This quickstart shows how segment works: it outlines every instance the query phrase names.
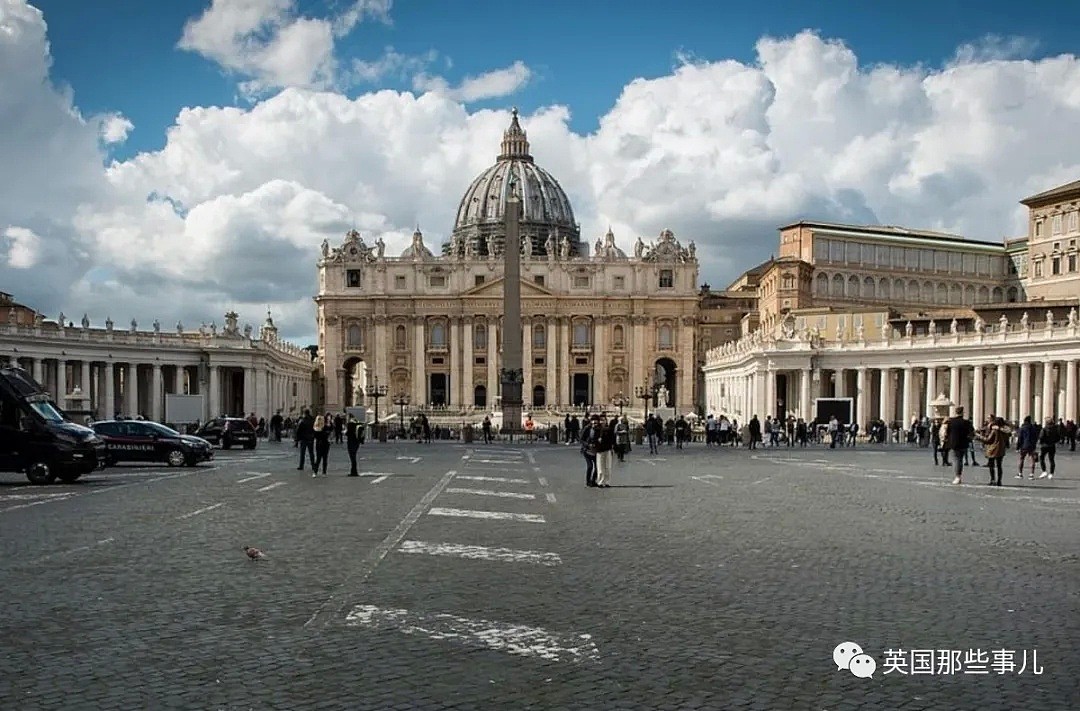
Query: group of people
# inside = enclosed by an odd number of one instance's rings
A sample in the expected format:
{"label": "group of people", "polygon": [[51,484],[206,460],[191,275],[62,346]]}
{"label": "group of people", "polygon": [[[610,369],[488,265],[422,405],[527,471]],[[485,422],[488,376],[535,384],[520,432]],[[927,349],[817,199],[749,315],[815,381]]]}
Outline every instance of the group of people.
{"label": "group of people", "polygon": [[[322,475],[327,475],[328,459],[332,437],[336,434],[336,441],[341,443],[341,434],[343,429],[351,467],[349,476],[358,476],[356,456],[359,448],[364,443],[364,424],[351,415],[336,417],[328,412],[323,415],[312,416],[309,410],[304,410],[295,427],[295,445],[300,451],[298,471],[305,470],[305,457],[311,462],[312,476],[317,477],[321,468]],[[336,423],[339,417],[342,423]]]}
{"label": "group of people", "polygon": [[[579,437],[581,452],[585,460],[586,467],[585,478],[587,487],[596,488],[610,488],[610,480],[613,463],[613,456],[617,456],[620,462],[625,461],[625,455],[631,451],[629,422],[625,416],[613,418],[609,421],[595,413],[586,423]],[[654,447],[653,439],[650,437],[650,448]]]}
{"label": "group of people", "polygon": [[1035,467],[1037,461],[1041,470],[1038,478],[1052,479],[1055,473],[1057,445],[1069,440],[1063,423],[1048,417],[1040,427],[1031,416],[1026,416],[1018,429],[1010,429],[1003,418],[990,415],[977,430],[965,416],[963,408],[958,408],[954,417],[933,422],[929,432],[936,465],[949,466],[951,454],[955,484],[962,484],[963,468],[970,458],[971,465],[980,466],[975,457],[975,442],[982,442],[989,474],[989,485],[1002,487],[1003,461],[1014,435],[1018,461],[1016,478],[1023,479],[1025,463],[1030,462],[1029,479],[1035,479]]}

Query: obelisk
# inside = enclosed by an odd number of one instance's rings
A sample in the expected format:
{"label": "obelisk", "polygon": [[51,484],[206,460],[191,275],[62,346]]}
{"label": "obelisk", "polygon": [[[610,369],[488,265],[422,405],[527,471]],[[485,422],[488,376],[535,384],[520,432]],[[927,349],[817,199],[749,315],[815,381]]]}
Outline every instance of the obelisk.
{"label": "obelisk", "polygon": [[502,395],[501,399],[503,416],[502,431],[517,432],[522,429],[522,385],[523,387],[520,269],[521,238],[519,225],[521,204],[516,188],[516,184],[511,176],[504,214],[505,231],[504,254],[503,311],[503,355],[501,375]]}

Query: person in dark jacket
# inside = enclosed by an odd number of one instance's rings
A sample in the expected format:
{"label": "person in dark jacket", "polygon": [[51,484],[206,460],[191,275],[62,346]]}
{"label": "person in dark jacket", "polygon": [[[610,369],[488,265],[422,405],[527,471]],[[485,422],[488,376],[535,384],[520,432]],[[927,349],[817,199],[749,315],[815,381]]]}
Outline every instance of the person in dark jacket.
{"label": "person in dark jacket", "polygon": [[345,430],[347,450],[350,461],[350,472],[348,476],[354,477],[358,476],[357,467],[357,453],[360,446],[363,427],[363,423],[359,422],[352,414],[349,414]]}
{"label": "person in dark jacket", "polygon": [[1004,426],[1004,419],[990,417],[978,437],[984,444],[984,454],[986,458],[990,476],[989,484],[993,486],[1002,486],[1002,462],[1008,446],[1009,435]]}
{"label": "person in dark jacket", "polygon": [[595,468],[596,474],[595,485],[599,488],[611,488],[609,484],[613,461],[613,451],[615,444],[615,436],[613,426],[599,418],[594,421],[598,430],[596,446],[596,463]]}
{"label": "person in dark jacket", "polygon": [[599,436],[599,419],[597,416],[590,424],[587,420],[585,426],[580,435],[581,451],[586,464],[586,487],[596,487],[597,474],[596,469],[597,447]]}
{"label": "person in dark jacket", "polygon": [[1023,466],[1026,459],[1030,458],[1031,462],[1031,471],[1030,478],[1034,479],[1034,473],[1036,461],[1036,456],[1035,452],[1038,439],[1038,429],[1033,422],[1031,416],[1026,416],[1018,432],[1017,439],[1017,448],[1019,455],[1018,471],[1015,478],[1023,479]]}
{"label": "person in dark jacket", "polygon": [[279,410],[270,418],[270,428],[272,439],[273,441],[280,442],[282,433],[283,423],[283,419]]}
{"label": "person in dark jacket", "polygon": [[[1041,471],[1039,478],[1047,478],[1052,479],[1055,471],[1056,446],[1061,439],[1061,435],[1058,426],[1052,418],[1047,418],[1040,433],[1038,442],[1040,450],[1040,455],[1039,459]],[[1049,472],[1047,468],[1047,461],[1049,461]]]}
{"label": "person in dark jacket", "polygon": [[314,435],[314,447],[316,457],[313,470],[313,477],[317,476],[320,466],[324,477],[327,473],[328,457],[330,446],[330,438],[334,431],[333,417],[329,412],[316,419],[313,427]]}
{"label": "person in dark jacket", "polygon": [[971,424],[964,416],[964,407],[957,407],[955,415],[948,420],[946,426],[946,440],[943,448],[952,452],[953,458],[954,484],[962,484],[962,478],[965,456],[973,436],[973,428]]}
{"label": "person in dark jacket", "polygon": [[749,439],[748,446],[749,449],[756,449],[757,442],[761,441],[761,437],[762,431],[760,422],[755,413],[752,417],[748,424]]}
{"label": "person in dark jacket", "polygon": [[303,470],[305,462],[305,452],[314,468],[316,459],[313,445],[315,436],[314,427],[314,420],[311,415],[309,410],[305,409],[301,418],[296,428],[296,442],[300,449],[300,461],[297,470]]}
{"label": "person in dark jacket", "polygon": [[689,439],[689,425],[684,416],[680,415],[678,419],[675,423],[675,436],[677,449],[683,449],[683,443]]}

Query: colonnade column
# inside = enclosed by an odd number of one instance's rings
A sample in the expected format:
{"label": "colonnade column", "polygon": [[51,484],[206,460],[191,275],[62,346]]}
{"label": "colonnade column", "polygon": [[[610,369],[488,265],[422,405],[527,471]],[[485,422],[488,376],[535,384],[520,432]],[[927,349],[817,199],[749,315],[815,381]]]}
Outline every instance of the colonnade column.
{"label": "colonnade column", "polygon": [[32,375],[35,381],[36,381],[40,384],[44,385],[43,380],[43,360],[39,358],[34,358],[32,361]]}
{"label": "colonnade column", "polygon": [[[413,345],[412,390],[412,402],[418,407],[422,407],[427,404],[427,388],[425,368],[426,360],[426,349],[425,326],[423,318],[417,318],[414,324]],[[380,377],[379,385],[390,385]],[[380,361],[385,360],[386,356],[382,354]],[[383,344],[387,343],[384,338]]]}
{"label": "colonnade column", "polygon": [[936,388],[936,368],[929,366],[926,370],[926,390],[924,414],[928,417],[933,416],[933,409],[931,405],[936,396],[934,392]]}
{"label": "colonnade column", "polygon": [[162,407],[162,392],[163,386],[161,366],[160,363],[154,363],[152,367],[151,392],[150,405],[150,419],[154,421],[160,421],[164,420],[164,413]]}
{"label": "colonnade column", "polygon": [[1004,364],[998,364],[996,367],[995,400],[995,406],[994,413],[995,417],[1006,418],[1008,405],[1007,396],[1007,391],[1009,375],[1008,366]]}
{"label": "colonnade column", "polygon": [[209,368],[208,402],[209,408],[209,419],[215,418],[222,414],[221,409],[220,370],[220,366],[212,365]]}
{"label": "colonnade column", "polygon": [[1065,410],[1062,416],[1065,420],[1077,421],[1077,399],[1076,386],[1077,364],[1077,360],[1071,360],[1066,362],[1065,389]]}
{"label": "colonnade column", "polygon": [[914,412],[912,401],[912,383],[914,375],[914,369],[910,365],[903,368],[903,381],[901,413],[901,426],[905,428],[909,425]]}
{"label": "colonnade column", "polygon": [[984,387],[983,389],[984,380],[983,365],[975,365],[973,369],[972,402],[972,411],[970,414],[972,421],[976,427],[980,426],[985,416],[984,411]]}
{"label": "colonnade column", "polygon": [[556,319],[549,317],[546,323],[545,332],[546,354],[546,377],[545,392],[547,405],[554,405],[561,402],[558,397],[559,391],[556,376],[557,361],[556,357],[557,331],[557,323]]}
{"label": "colonnade column", "polygon": [[878,417],[885,425],[887,434],[892,430],[892,426],[893,416],[891,404],[891,370],[887,368],[882,368],[879,372],[879,408]]}
{"label": "colonnade column", "polygon": [[949,371],[949,400],[956,406],[960,406],[960,380],[961,376],[959,366],[953,365]]}
{"label": "colonnade column", "polygon": [[473,321],[471,317],[464,317],[462,331],[463,335],[462,348],[463,352],[461,374],[460,373],[462,398],[461,405],[467,407],[475,405],[473,368],[475,360],[473,349],[474,342]]}
{"label": "colonnade column", "polygon": [[1025,416],[1031,415],[1031,363],[1021,363],[1019,368],[1020,374],[1019,393],[1019,406],[1016,419],[1022,422]]}
{"label": "colonnade column", "polygon": [[184,394],[184,377],[185,367],[181,365],[174,366],[174,377],[173,394]]}
{"label": "colonnade column", "polygon": [[776,414],[776,404],[777,400],[776,391],[776,382],[777,372],[770,367],[764,372],[763,406],[760,418],[771,417]]}
{"label": "colonnade column", "polygon": [[812,417],[811,383],[813,372],[809,369],[802,369],[800,376],[800,416],[808,423]]}
{"label": "colonnade column", "polygon": [[114,366],[111,361],[105,361],[104,366],[104,401],[102,410],[100,414],[103,419],[113,419],[116,413],[115,394],[115,379]]}
{"label": "colonnade column", "polygon": [[599,316],[594,319],[594,335],[593,362],[594,366],[593,401],[603,407],[608,403],[607,383],[608,377],[607,366],[609,358],[607,344],[607,327],[608,319],[604,316]]}
{"label": "colonnade column", "polygon": [[856,400],[855,421],[859,426],[861,430],[865,428],[868,410],[868,394],[867,371],[865,367],[860,367],[856,369],[856,389],[855,394]]}
{"label": "colonnade column", "polygon": [[834,370],[834,396],[838,398],[846,397],[846,373],[845,369],[839,368]]}
{"label": "colonnade column", "polygon": [[449,406],[460,406],[464,404],[464,399],[462,388],[464,378],[460,376],[461,370],[462,330],[460,317],[450,317],[449,347],[450,351],[450,386],[447,395]]}
{"label": "colonnade column", "polygon": [[1043,363],[1042,406],[1042,411],[1041,415],[1043,420],[1054,417],[1056,403],[1056,394],[1053,381],[1054,366],[1053,362],[1048,361]]}
{"label": "colonnade column", "polygon": [[135,417],[140,414],[138,410],[139,399],[138,366],[136,363],[128,363],[126,368],[124,385],[125,389],[125,405],[126,415],[130,417]]}

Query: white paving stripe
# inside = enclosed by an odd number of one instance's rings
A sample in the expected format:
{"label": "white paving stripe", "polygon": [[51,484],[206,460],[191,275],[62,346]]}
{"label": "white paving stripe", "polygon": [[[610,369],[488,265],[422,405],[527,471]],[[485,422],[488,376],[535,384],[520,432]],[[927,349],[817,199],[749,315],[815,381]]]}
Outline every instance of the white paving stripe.
{"label": "white paving stripe", "polygon": [[435,640],[454,642],[468,647],[496,650],[519,656],[535,657],[551,661],[577,663],[598,660],[599,651],[589,635],[561,636],[540,628],[480,619],[470,619],[447,614],[418,613],[402,609],[390,609],[367,605],[358,605],[347,615],[346,624],[355,627],[397,630],[406,635],[419,635]]}
{"label": "white paving stripe", "polygon": [[548,502],[554,504],[556,503],[556,498],[555,494],[551,493],[547,493],[546,496]]}
{"label": "white paving stripe", "polygon": [[267,472],[268,473],[259,473],[245,478],[237,481],[236,483],[241,484],[262,478],[271,476],[271,473]]}
{"label": "white paving stripe", "polygon": [[524,484],[530,483],[525,479],[513,478],[495,477],[472,475],[462,475],[457,477],[457,478],[461,480],[505,483]]}
{"label": "white paving stripe", "polygon": [[448,488],[445,493],[466,494],[484,496],[508,498],[521,499],[536,499],[533,494],[513,492],[502,492],[493,490],[464,488]]}
{"label": "white paving stripe", "polygon": [[[355,574],[348,576],[336,590],[312,615],[304,624],[304,628],[312,625],[334,600],[348,590],[364,582],[371,574],[392,548],[398,544],[434,500],[446,487],[456,474],[456,470],[449,470],[422,498],[372,552],[357,569]],[[345,603],[338,609],[340,613]]]}
{"label": "white paving stripe", "polygon": [[429,515],[452,517],[459,517],[496,520],[508,520],[538,523],[546,523],[542,515],[494,511],[460,509],[454,508],[434,507],[429,510]]}
{"label": "white paving stripe", "polygon": [[373,479],[372,478],[371,484],[378,484],[384,481],[389,477],[385,475],[381,475],[383,476],[378,476]]}
{"label": "white paving stripe", "polygon": [[489,459],[472,459],[472,463],[479,463],[499,465],[524,464],[523,460],[511,460]]}
{"label": "white paving stripe", "polygon": [[183,520],[187,519],[218,508],[224,505],[224,503],[218,503],[213,505],[191,512],[182,515],[176,518]]}
{"label": "white paving stripe", "polygon": [[541,486],[546,487],[548,486],[548,482],[546,478],[544,477],[538,477],[538,482],[539,482]]}
{"label": "white paving stripe", "polygon": [[520,562],[552,566],[562,564],[559,554],[548,552],[510,549],[506,548],[444,543],[434,543],[410,540],[403,542],[398,550],[403,553],[418,554],[509,562]]}
{"label": "white paving stripe", "polygon": [[61,557],[87,551],[99,546],[108,544],[114,542],[115,538],[107,538],[88,545],[81,546],[76,548],[47,555],[34,560],[33,563],[41,563]]}
{"label": "white paving stripe", "polygon": [[257,489],[258,492],[262,492],[269,491],[278,487],[286,485],[287,482],[279,481]]}

